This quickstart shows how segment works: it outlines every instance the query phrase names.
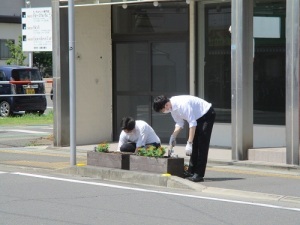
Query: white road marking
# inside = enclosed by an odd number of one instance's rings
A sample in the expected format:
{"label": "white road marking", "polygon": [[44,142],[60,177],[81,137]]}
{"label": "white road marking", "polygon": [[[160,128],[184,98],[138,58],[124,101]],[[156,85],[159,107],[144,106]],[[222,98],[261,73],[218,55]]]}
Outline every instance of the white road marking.
{"label": "white road marking", "polygon": [[4,172],[0,171],[0,174],[4,174],[8,172]]}
{"label": "white road marking", "polygon": [[63,181],[67,182],[85,184],[99,186],[114,188],[121,189],[137,191],[142,192],[146,192],[160,194],[177,196],[184,197],[200,199],[215,201],[232,203],[239,204],[257,206],[269,208],[279,209],[293,211],[299,211],[300,213],[300,208],[295,208],[278,206],[276,205],[258,203],[243,201],[233,200],[223,199],[221,198],[205,197],[193,195],[176,193],[172,192],[168,192],[160,191],[150,190],[139,188],[135,188],[127,187],[116,185],[100,183],[95,182],[83,181],[78,180],[61,178],[48,176],[39,175],[24,173],[14,172],[16,173],[11,173],[17,175],[33,177],[38,178],[53,180]]}
{"label": "white road marking", "polygon": [[18,132],[26,133],[37,134],[48,134],[49,132],[36,131],[24,130],[15,129],[11,129],[7,131]]}

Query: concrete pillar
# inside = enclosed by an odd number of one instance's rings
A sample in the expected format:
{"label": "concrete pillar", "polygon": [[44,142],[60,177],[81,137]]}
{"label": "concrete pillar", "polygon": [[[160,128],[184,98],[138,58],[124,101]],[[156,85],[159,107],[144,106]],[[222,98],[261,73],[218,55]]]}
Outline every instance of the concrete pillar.
{"label": "concrete pillar", "polygon": [[58,99],[60,88],[60,73],[61,75],[60,68],[60,29],[59,4],[59,0],[52,0],[52,30],[55,31],[52,35],[53,45],[53,49],[52,53],[53,55],[52,59],[53,63],[53,89],[54,93],[53,94],[53,103],[54,121],[53,128],[54,142],[54,146],[61,146],[60,124],[61,118],[60,108],[61,102],[59,97]]}
{"label": "concrete pillar", "polygon": [[190,56],[189,57],[190,63],[189,68],[190,76],[190,93],[191,95],[195,95],[196,93],[195,85],[196,85],[195,81],[196,81],[195,75],[196,71],[195,73],[196,66],[195,68],[196,50],[196,31],[195,27],[196,23],[196,11],[195,2],[193,1],[191,1],[189,5],[189,11],[190,31],[190,35],[189,39],[190,43],[189,51]]}
{"label": "concrete pillar", "polygon": [[299,23],[300,18],[299,14],[300,0],[290,0],[286,2],[286,67],[286,146],[286,154],[287,164],[299,165],[299,114],[299,96],[300,92],[299,85],[299,69],[300,33]]}
{"label": "concrete pillar", "polygon": [[231,80],[232,108],[232,160],[247,160],[248,157],[247,152],[253,145],[253,1],[249,1],[231,0],[232,7],[231,36],[232,36],[231,51]]}
{"label": "concrete pillar", "polygon": [[61,32],[61,30],[66,31],[68,30],[68,17],[67,8],[61,9],[59,7],[59,0],[52,0],[52,12],[53,32],[53,51],[53,83],[54,93],[53,100],[54,122],[53,126],[54,142],[54,146],[69,146],[70,139],[69,118],[69,87],[68,83],[69,79],[68,64],[68,32]]}

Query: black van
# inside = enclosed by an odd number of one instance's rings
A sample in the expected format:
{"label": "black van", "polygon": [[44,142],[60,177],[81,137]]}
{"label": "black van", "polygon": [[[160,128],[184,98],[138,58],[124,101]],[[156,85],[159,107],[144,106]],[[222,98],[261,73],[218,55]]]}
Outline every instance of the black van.
{"label": "black van", "polygon": [[[41,75],[38,69],[22,66],[0,66],[0,116],[5,117],[10,115],[15,112],[24,111],[27,113],[36,113],[43,114],[47,107],[47,105],[45,93],[45,88],[44,83],[28,83],[28,81],[42,81]],[[11,81],[18,81],[22,84],[7,83]]]}

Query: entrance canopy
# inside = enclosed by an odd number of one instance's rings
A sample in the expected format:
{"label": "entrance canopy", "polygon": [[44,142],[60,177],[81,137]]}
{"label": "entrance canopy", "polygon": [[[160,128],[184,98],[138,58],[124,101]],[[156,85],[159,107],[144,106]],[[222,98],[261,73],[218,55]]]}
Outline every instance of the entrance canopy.
{"label": "entrance canopy", "polygon": [[[75,7],[78,6],[87,6],[106,5],[111,5],[122,4],[124,8],[128,5],[126,4],[131,4],[142,3],[153,2],[154,6],[158,6],[159,4],[159,2],[164,2],[168,1],[169,2],[173,1],[175,2],[178,0],[161,0],[157,1],[153,0],[74,0],[74,3]],[[60,0],[60,6],[61,8],[68,7],[68,0]]]}

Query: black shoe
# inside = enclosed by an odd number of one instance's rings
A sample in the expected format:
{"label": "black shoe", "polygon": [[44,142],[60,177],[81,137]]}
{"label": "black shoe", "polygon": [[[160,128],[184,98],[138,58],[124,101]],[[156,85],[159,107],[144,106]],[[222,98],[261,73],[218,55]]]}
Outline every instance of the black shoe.
{"label": "black shoe", "polygon": [[188,171],[184,171],[183,174],[183,178],[185,178],[192,177],[194,174]]}
{"label": "black shoe", "polygon": [[187,179],[194,182],[204,182],[204,181],[203,177],[202,177],[195,173],[192,177],[188,177]]}

